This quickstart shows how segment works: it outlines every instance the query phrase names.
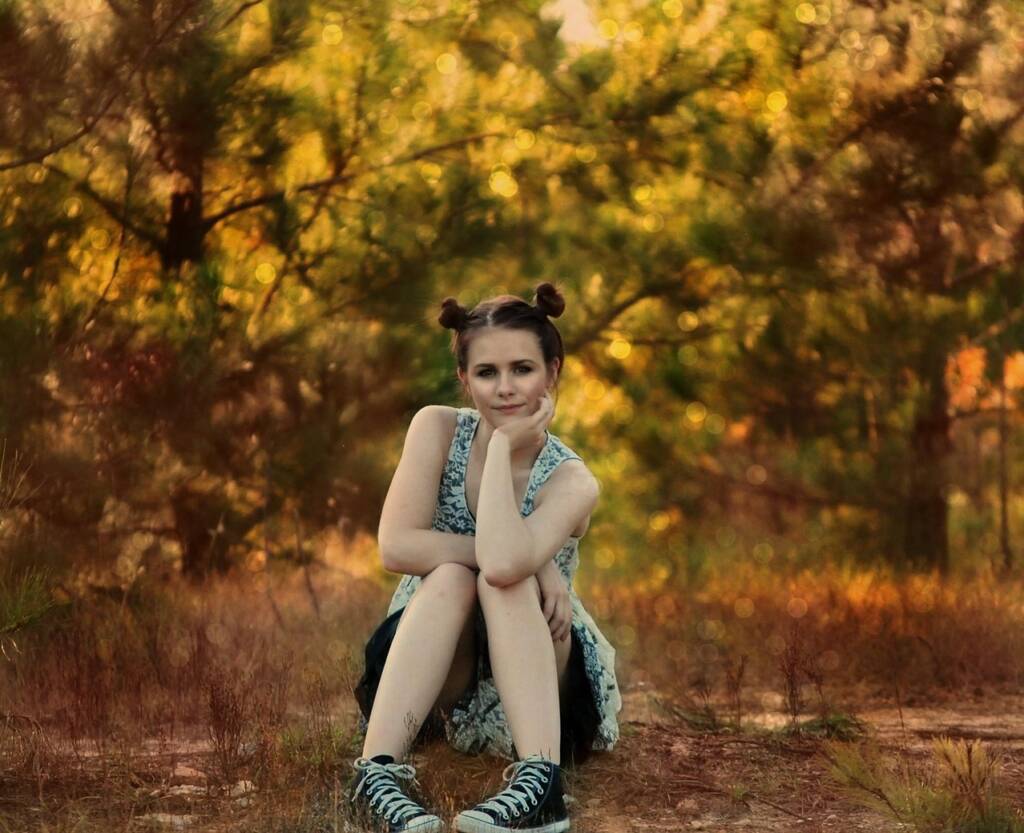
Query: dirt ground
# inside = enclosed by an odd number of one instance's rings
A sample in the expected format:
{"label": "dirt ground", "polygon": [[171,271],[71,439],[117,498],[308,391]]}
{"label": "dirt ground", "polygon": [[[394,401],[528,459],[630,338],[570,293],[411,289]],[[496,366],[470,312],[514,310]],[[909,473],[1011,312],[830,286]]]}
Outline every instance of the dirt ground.
{"label": "dirt ground", "polygon": [[[907,830],[896,821],[843,797],[828,776],[829,764],[820,753],[821,740],[790,738],[777,742],[758,738],[754,732],[740,736],[688,730],[662,706],[658,694],[641,683],[624,692],[620,742],[612,753],[598,754],[565,780],[571,797],[572,830],[582,833],[620,833],[624,831],[756,831],[762,833],[863,830],[885,833]],[[956,704],[903,706],[902,711],[891,703],[869,701],[855,714],[869,726],[868,734],[887,752],[904,754],[927,765],[933,736],[983,740],[990,755],[1002,757],[1001,784],[1014,799],[1014,806],[1024,807],[1024,694],[978,696]],[[443,790],[443,772],[450,767],[466,767],[466,759],[437,746],[417,755],[423,770],[419,778],[429,793]],[[744,722],[769,727],[787,723],[785,715],[766,711],[744,716]],[[499,787],[500,761],[483,770],[482,794]],[[478,800],[477,794],[466,794],[462,801]]]}
{"label": "dirt ground", "polygon": [[[659,713],[657,693],[635,688],[625,693],[622,717],[623,738],[613,754],[585,767],[573,785],[579,804],[573,818],[573,829],[582,833],[685,830],[718,831],[750,830],[768,833],[849,830],[898,831],[907,829],[893,820],[843,797],[828,776],[829,764],[820,753],[820,740],[790,738],[778,745],[752,736],[731,736],[689,731]],[[1014,806],[1024,807],[1024,695],[990,695],[952,704],[896,707],[893,703],[867,702],[855,713],[868,727],[868,734],[886,751],[926,762],[931,756],[931,739],[939,735],[983,741],[990,755],[1002,757],[1002,785],[1014,799]],[[653,800],[630,801],[630,793],[644,794],[645,772],[635,763],[664,757],[674,785]],[[785,714],[767,711],[744,716],[744,722],[775,728],[788,722]],[[593,789],[618,777],[614,801],[605,789]]]}
{"label": "dirt ground", "polygon": [[[573,830],[577,833],[622,833],[626,831],[756,831],[762,833],[871,830],[876,833],[905,830],[899,823],[844,796],[829,777],[820,739],[761,733],[758,729],[778,728],[788,722],[783,714],[766,710],[744,713],[744,734],[695,730],[651,686],[640,681],[624,689],[620,742],[612,753],[597,753],[577,771],[568,770],[565,779]],[[206,780],[211,767],[209,744],[199,739],[191,744],[177,742],[170,759],[166,745],[132,759],[132,775],[120,786],[131,794],[132,811],[116,825],[123,830],[247,831],[253,833],[310,833],[323,830],[293,813],[310,794],[299,790],[291,795],[265,796],[246,780],[215,796]],[[974,693],[957,702],[897,706],[864,693],[857,695],[858,709],[844,708],[869,725],[868,733],[886,752],[928,765],[935,736],[982,740],[989,754],[1002,760],[1000,785],[1018,807],[1024,807],[1024,694]],[[447,819],[502,787],[501,772],[508,762],[485,756],[468,758],[440,741],[412,754],[421,793],[434,799],[431,808]],[[44,807],[33,807],[33,797],[21,789],[19,797],[0,788],[0,831],[31,829],[60,831],[104,829],[90,808],[98,796],[77,796],[70,800],[76,810],[57,810],[60,798],[51,791]],[[771,702],[771,693],[748,692],[750,703]],[[44,827],[22,825],[29,817],[52,819]],[[324,833],[350,829],[336,820]]]}

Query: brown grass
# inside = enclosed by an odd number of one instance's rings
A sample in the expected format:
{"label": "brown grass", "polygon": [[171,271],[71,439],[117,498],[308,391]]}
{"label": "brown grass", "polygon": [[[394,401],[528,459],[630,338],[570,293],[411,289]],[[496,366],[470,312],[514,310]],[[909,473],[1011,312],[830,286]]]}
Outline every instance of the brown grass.
{"label": "brown grass", "polygon": [[[95,592],[65,604],[18,637],[18,651],[0,663],[0,832],[125,829],[188,815],[191,829],[297,831],[343,828],[346,815],[338,797],[361,747],[351,689],[361,670],[363,642],[382,618],[394,577],[321,571],[309,585],[302,573],[241,575],[195,587],[181,583],[138,585],[126,593]],[[1022,585],[983,577],[955,582],[824,568],[817,574],[732,573],[689,593],[662,588],[576,584],[587,606],[618,651],[618,674],[624,694],[646,699],[623,724],[620,745],[566,776],[576,830],[613,828],[617,817],[673,820],[698,811],[727,817],[764,811],[792,821],[807,810],[784,800],[797,771],[819,790],[826,763],[813,764],[818,738],[765,736],[743,719],[774,710],[796,727],[805,712],[816,712],[822,735],[836,728],[835,713],[852,713],[864,692],[884,695],[904,705],[972,689],[1018,689],[1024,680],[1024,611]],[[439,742],[414,753],[422,788],[436,810],[449,817],[499,788],[503,761],[462,756]],[[721,768],[747,743],[741,777]],[[750,769],[754,747],[773,760],[755,775]]]}

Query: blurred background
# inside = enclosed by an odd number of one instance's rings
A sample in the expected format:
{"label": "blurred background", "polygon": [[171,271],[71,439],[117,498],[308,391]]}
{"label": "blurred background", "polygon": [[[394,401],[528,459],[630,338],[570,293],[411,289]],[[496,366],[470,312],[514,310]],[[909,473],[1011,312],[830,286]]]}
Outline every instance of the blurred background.
{"label": "blurred background", "polygon": [[172,572],[195,578],[240,566],[253,571],[332,558],[330,544],[373,533],[410,416],[425,403],[462,404],[437,308],[449,292],[468,305],[501,291],[527,296],[542,279],[556,282],[569,301],[561,326],[568,354],[554,430],[593,468],[605,487],[581,569],[614,581],[687,584],[722,566],[880,562],[927,570],[1013,569],[1024,512],[1019,494],[1024,327],[1022,312],[1024,89],[1021,3],[767,3],[303,2],[66,0],[0,3],[3,105],[0,127],[0,440],[3,444],[3,544],[7,559],[72,571],[64,581],[124,585],[143,573]]}
{"label": "blurred background", "polygon": [[[441,298],[452,293],[466,306],[503,291],[529,298],[540,281],[554,281],[568,300],[559,324],[568,355],[552,430],[581,455],[604,487],[582,549],[577,588],[625,659],[642,657],[653,622],[667,626],[651,672],[708,686],[708,670],[727,668],[733,627],[780,656],[792,642],[781,627],[797,622],[821,634],[822,669],[860,679],[906,672],[921,684],[1024,680],[1022,609],[1024,326],[1024,4],[1020,0],[760,2],[524,0],[0,0],[0,549],[4,561],[0,637],[23,693],[60,621],[77,621],[84,679],[99,678],[126,646],[123,622],[108,633],[81,625],[99,605],[153,619],[136,655],[180,671],[198,649],[154,600],[223,581],[242,582],[240,622],[258,608],[294,647],[294,617],[324,614],[330,595],[355,623],[346,644],[351,658],[397,580],[378,565],[376,524],[410,418],[425,403],[462,404],[447,332],[436,323]],[[224,648],[225,633],[204,620],[203,639]],[[842,620],[856,637],[847,642],[826,629]],[[842,652],[889,650],[872,662]]]}

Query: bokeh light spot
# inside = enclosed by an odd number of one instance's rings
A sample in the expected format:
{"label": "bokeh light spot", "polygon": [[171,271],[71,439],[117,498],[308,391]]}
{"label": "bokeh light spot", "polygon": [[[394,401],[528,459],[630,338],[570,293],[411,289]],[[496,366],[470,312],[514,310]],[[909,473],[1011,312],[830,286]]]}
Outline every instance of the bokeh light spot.
{"label": "bokeh light spot", "polygon": [[745,39],[747,47],[753,51],[759,51],[765,48],[768,42],[768,34],[763,30],[757,29],[748,33]]}
{"label": "bokeh light spot", "polygon": [[666,0],[661,5],[662,14],[671,19],[679,18],[682,14],[683,8],[681,0]]}
{"label": "bokeh light spot", "polygon": [[612,40],[616,38],[619,32],[619,25],[615,20],[608,18],[601,20],[598,26],[598,30],[601,36],[608,40]]}
{"label": "bokeh light spot", "polygon": [[110,245],[111,239],[111,235],[106,229],[100,228],[95,228],[90,230],[89,235],[89,241],[92,248],[98,250],[104,250]]}
{"label": "bokeh light spot", "polygon": [[651,233],[659,231],[664,228],[665,225],[663,216],[657,212],[653,212],[645,215],[642,222],[642,225],[645,231]]}
{"label": "bokeh light spot", "polygon": [[745,597],[741,597],[736,600],[733,607],[735,613],[738,618],[745,619],[750,618],[754,613],[755,607],[752,600]]}
{"label": "bokeh light spot", "polygon": [[793,618],[801,618],[806,615],[808,608],[808,604],[803,598],[797,597],[791,597],[787,605],[787,613]]}
{"label": "bokeh light spot", "polygon": [[687,310],[680,313],[676,320],[677,325],[679,329],[685,332],[692,332],[699,326],[700,322],[699,316],[691,310]]}
{"label": "bokeh light spot", "polygon": [[624,26],[623,31],[624,38],[628,41],[635,43],[643,39],[644,33],[644,28],[639,22],[631,21]]}
{"label": "bokeh light spot", "polygon": [[79,216],[82,210],[82,203],[80,199],[73,197],[64,201],[64,212],[69,218],[73,218]]}
{"label": "bokeh light spot", "polygon": [[757,464],[751,464],[746,471],[746,480],[752,485],[763,485],[767,480],[767,471],[764,466]]}
{"label": "bokeh light spot", "polygon": [[277,274],[276,268],[270,262],[262,262],[255,268],[255,276],[258,282],[265,284],[272,283]]}
{"label": "bokeh light spot", "polygon": [[855,29],[847,28],[840,35],[839,39],[842,46],[847,49],[854,50],[861,48],[861,37],[860,32]]}
{"label": "bokeh light spot", "polygon": [[342,42],[343,38],[343,31],[341,26],[335,23],[331,23],[323,27],[322,36],[322,40],[326,45],[333,46]]}
{"label": "bokeh light spot", "polygon": [[651,514],[649,518],[649,526],[652,531],[663,531],[669,527],[671,523],[671,518],[669,514],[663,511],[658,511]]}
{"label": "bokeh light spot", "polygon": [[926,9],[919,9],[911,14],[911,22],[913,26],[924,31],[932,28],[934,21],[934,17],[931,12]]}
{"label": "bokeh light spot", "polygon": [[535,144],[536,140],[534,132],[528,129],[518,129],[514,135],[514,141],[517,147],[522,150],[530,149]]}
{"label": "bokeh light spot", "polygon": [[435,66],[440,73],[444,75],[449,75],[455,72],[457,64],[455,56],[451,53],[445,52],[438,56],[435,62]]}
{"label": "bokeh light spot", "polygon": [[440,178],[443,172],[441,166],[434,162],[424,162],[419,167],[419,171],[424,180],[432,184],[436,183]]}
{"label": "bokeh light spot", "polygon": [[776,90],[772,92],[767,96],[766,103],[766,107],[770,112],[777,113],[781,112],[787,108],[788,104],[788,98],[785,92]]}
{"label": "bokeh light spot", "polygon": [[634,187],[633,192],[634,199],[639,203],[645,203],[651,200],[653,195],[653,189],[650,185],[642,184]]}
{"label": "bokeh light spot", "polygon": [[602,399],[605,395],[607,389],[604,383],[599,380],[588,380],[584,386],[584,393],[587,398],[596,401]]}
{"label": "bokeh light spot", "polygon": [[799,4],[795,10],[795,15],[798,21],[805,24],[809,24],[814,22],[817,15],[814,6],[810,3],[805,2]]}
{"label": "bokeh light spot", "polygon": [[982,93],[975,89],[969,89],[963,94],[962,99],[963,106],[968,110],[973,110],[977,109],[982,105],[984,98]]}
{"label": "bokeh light spot", "polygon": [[493,191],[506,198],[514,197],[518,190],[518,184],[510,174],[503,170],[499,170],[491,174],[489,181],[490,186]]}
{"label": "bokeh light spot", "polygon": [[685,411],[686,418],[691,422],[697,424],[701,423],[705,418],[707,414],[707,408],[702,402],[694,401],[687,404]]}
{"label": "bokeh light spot", "polygon": [[612,357],[621,360],[626,358],[630,355],[632,348],[630,343],[621,337],[617,337],[612,340],[607,349],[608,354]]}
{"label": "bokeh light spot", "polygon": [[576,148],[575,153],[577,160],[585,164],[589,164],[595,160],[597,156],[596,148],[591,144],[582,144]]}

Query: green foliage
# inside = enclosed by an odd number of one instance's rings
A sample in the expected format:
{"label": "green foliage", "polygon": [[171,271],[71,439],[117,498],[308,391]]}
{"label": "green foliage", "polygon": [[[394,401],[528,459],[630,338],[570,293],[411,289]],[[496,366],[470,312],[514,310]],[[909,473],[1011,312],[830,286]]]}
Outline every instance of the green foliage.
{"label": "green foliage", "polygon": [[7,570],[4,575],[0,575],[0,638],[13,633],[41,619],[55,604],[51,593],[47,573],[31,571],[12,576]]}
{"label": "green foliage", "polygon": [[783,728],[783,733],[832,739],[847,742],[853,741],[865,734],[867,729],[864,723],[851,714],[830,712]]}
{"label": "green foliage", "polygon": [[[7,1],[0,8],[0,260],[0,430],[39,459],[34,485],[46,482],[46,498],[23,507],[33,524],[68,537],[68,562],[161,559],[202,575],[264,551],[269,558],[309,557],[292,539],[338,525],[372,534],[409,415],[426,402],[461,403],[436,306],[449,293],[468,303],[502,291],[527,294],[541,280],[556,281],[570,302],[560,323],[571,359],[564,381],[573,412],[559,413],[556,431],[610,477],[593,532],[633,570],[662,557],[697,581],[718,545],[702,525],[733,524],[739,494],[750,539],[822,521],[834,540],[917,567],[983,557],[956,534],[963,512],[947,498],[959,488],[986,495],[992,466],[960,466],[954,432],[966,430],[944,370],[965,344],[988,351],[982,375],[960,386],[985,401],[1003,359],[1024,345],[1017,275],[1021,144],[1009,115],[1021,93],[1013,39],[1020,3],[949,9],[935,2],[833,10],[830,21],[805,22],[787,6],[741,3],[709,28],[695,7],[674,18],[657,2],[630,10],[598,3],[620,34],[588,50],[564,41],[545,4],[430,4],[285,0],[254,4],[211,0],[111,7],[72,25],[57,7]],[[657,512],[674,519],[654,536],[645,520]],[[614,339],[630,344],[629,354],[608,352]]]}
{"label": "green foliage", "polygon": [[945,737],[935,739],[932,752],[940,769],[925,776],[914,774],[905,766],[900,770],[872,744],[859,745],[829,742],[823,752],[831,765],[830,774],[851,798],[883,813],[921,833],[942,833],[953,830],[959,833],[1020,833],[1024,828],[1024,821],[1000,793],[997,781],[1000,770],[998,762],[991,759],[979,741],[955,741]]}

